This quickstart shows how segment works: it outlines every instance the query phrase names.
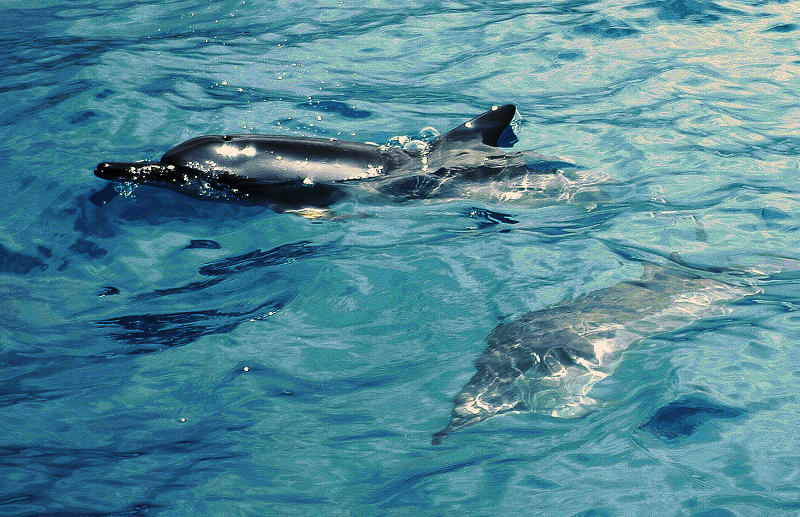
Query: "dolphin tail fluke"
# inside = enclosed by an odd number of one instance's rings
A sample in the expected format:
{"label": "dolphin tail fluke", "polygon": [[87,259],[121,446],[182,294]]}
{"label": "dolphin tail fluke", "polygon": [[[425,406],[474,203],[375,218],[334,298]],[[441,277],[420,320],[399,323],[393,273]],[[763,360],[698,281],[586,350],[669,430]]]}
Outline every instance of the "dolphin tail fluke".
{"label": "dolphin tail fluke", "polygon": [[472,140],[479,140],[486,145],[497,147],[501,136],[508,127],[516,112],[516,107],[512,104],[501,106],[495,106],[490,110],[470,120],[439,137],[431,143],[431,147],[439,147],[454,143],[459,144]]}

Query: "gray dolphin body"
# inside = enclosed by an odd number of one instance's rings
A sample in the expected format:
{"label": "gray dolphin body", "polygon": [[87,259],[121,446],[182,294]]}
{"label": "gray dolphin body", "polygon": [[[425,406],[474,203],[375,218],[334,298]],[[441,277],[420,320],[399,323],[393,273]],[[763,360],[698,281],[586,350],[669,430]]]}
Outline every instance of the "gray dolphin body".
{"label": "gray dolphin body", "polygon": [[414,152],[392,147],[334,139],[270,135],[213,135],[194,138],[166,152],[159,162],[102,162],[96,167],[95,174],[102,179],[132,182],[165,187],[197,197],[232,199],[267,205],[277,210],[304,207],[327,207],[343,198],[351,186],[370,187],[371,191],[401,199],[424,198],[444,195],[452,178],[475,182],[493,178],[540,172],[551,172],[570,163],[548,160],[534,153],[508,153],[498,147],[501,136],[507,130],[516,110],[512,104],[493,108],[435,139],[424,152]]}
{"label": "gray dolphin body", "polygon": [[641,281],[629,281],[583,295],[571,301],[526,314],[516,320],[499,324],[486,338],[488,346],[476,362],[477,372],[455,398],[451,419],[445,428],[433,435],[432,444],[439,444],[449,433],[506,412],[536,411],[558,417],[579,416],[594,401],[587,396],[592,386],[611,372],[619,359],[620,352],[635,342],[657,334],[682,328],[701,318],[727,314],[730,310],[723,304],[755,292],[751,289],[648,264]]}

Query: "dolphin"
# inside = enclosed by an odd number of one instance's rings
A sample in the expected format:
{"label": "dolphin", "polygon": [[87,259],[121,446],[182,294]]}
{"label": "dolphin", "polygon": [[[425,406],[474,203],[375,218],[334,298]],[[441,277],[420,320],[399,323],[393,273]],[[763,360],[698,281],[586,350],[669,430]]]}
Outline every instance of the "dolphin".
{"label": "dolphin", "polygon": [[432,444],[437,445],[450,433],[503,413],[531,411],[558,417],[574,417],[583,414],[594,401],[587,396],[593,385],[608,375],[619,361],[620,352],[632,344],[649,337],[685,327],[702,318],[728,314],[730,310],[725,303],[756,292],[751,288],[734,285],[681,270],[670,269],[647,263],[641,280],[623,282],[544,309],[528,313],[512,321],[501,323],[490,332],[486,339],[488,345],[476,362],[477,371],[456,396],[450,422],[433,436]]}
{"label": "dolphin", "polygon": [[328,138],[252,134],[200,136],[189,140],[166,152],[159,161],[121,162],[103,162],[97,165],[94,174],[103,179],[166,187],[195,197],[217,199],[230,199],[265,205],[278,211],[308,207],[326,208],[345,197],[350,187],[357,185],[372,192],[402,200],[448,196],[453,178],[476,183],[491,178],[516,177],[527,174],[548,173],[573,164],[560,160],[552,160],[532,152],[506,152],[499,147],[503,140],[517,140],[509,125],[516,113],[516,106],[509,104],[495,107],[436,138],[422,151]]}

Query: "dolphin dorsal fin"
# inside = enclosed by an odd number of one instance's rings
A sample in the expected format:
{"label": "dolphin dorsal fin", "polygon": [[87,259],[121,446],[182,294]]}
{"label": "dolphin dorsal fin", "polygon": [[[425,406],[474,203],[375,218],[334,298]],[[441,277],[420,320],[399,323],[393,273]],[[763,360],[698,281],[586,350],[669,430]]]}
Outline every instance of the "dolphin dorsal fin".
{"label": "dolphin dorsal fin", "polygon": [[486,145],[497,147],[500,136],[509,125],[516,112],[516,107],[512,104],[497,106],[453,129],[434,140],[431,144],[432,148],[451,143],[461,143],[473,140],[479,140]]}

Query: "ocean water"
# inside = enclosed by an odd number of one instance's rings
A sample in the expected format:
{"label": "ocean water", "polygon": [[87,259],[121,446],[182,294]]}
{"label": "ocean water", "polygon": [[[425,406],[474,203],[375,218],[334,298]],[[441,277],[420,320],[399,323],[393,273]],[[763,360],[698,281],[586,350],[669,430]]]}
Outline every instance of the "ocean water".
{"label": "ocean water", "polygon": [[[0,515],[369,515],[742,516],[800,514],[800,105],[800,2],[688,0],[527,2],[501,1],[352,2],[3,0],[0,65],[0,374]],[[106,183],[92,175],[97,162],[155,159],[172,146],[200,134],[257,132],[332,137],[385,144],[442,132],[493,106],[516,103],[516,146],[577,163],[576,175],[553,192],[488,188],[454,199],[372,202],[348,199],[332,207],[342,218],[315,220],[253,206],[197,199],[153,187]],[[607,376],[594,382],[573,419],[536,410],[502,414],[456,431],[434,446],[430,436],[448,424],[455,396],[471,378],[493,328],[559,304],[572,307],[576,327],[594,307],[575,302],[641,277],[650,262],[747,287],[711,313],[690,310],[686,322],[630,343]]]}

